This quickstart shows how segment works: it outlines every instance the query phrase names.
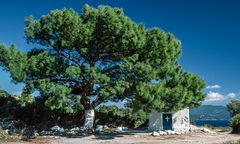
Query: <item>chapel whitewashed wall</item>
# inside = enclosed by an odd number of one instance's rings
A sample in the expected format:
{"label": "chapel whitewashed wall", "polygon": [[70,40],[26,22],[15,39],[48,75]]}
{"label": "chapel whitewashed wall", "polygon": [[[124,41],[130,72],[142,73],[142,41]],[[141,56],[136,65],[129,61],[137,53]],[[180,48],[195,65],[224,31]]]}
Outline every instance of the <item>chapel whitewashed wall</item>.
{"label": "chapel whitewashed wall", "polygon": [[[175,112],[166,112],[168,113],[172,113],[172,125],[173,131],[180,131],[184,132],[189,131],[190,124],[189,109],[188,108]],[[149,120],[148,129],[152,131],[159,131],[163,130],[163,126],[162,115],[164,112],[161,113],[154,111],[149,115]]]}

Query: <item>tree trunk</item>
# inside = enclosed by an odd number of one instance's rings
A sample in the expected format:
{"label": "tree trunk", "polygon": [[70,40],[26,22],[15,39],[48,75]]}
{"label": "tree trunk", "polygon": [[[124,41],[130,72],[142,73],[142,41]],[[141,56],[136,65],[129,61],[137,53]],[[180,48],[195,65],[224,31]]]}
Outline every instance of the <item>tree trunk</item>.
{"label": "tree trunk", "polygon": [[87,109],[89,110],[85,110],[85,118],[84,125],[84,129],[93,129],[93,127],[95,115],[94,109]]}
{"label": "tree trunk", "polygon": [[94,109],[91,104],[90,101],[89,97],[87,95],[83,95],[83,96],[80,101],[81,103],[84,107],[85,112],[84,117],[84,126],[83,124],[84,129],[93,129],[94,120],[95,112],[94,114]]}

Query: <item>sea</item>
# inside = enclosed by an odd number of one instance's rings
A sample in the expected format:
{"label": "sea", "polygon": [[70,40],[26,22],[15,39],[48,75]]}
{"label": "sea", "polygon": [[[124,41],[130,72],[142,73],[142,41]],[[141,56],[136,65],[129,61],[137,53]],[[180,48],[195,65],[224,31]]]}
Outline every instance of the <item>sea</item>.
{"label": "sea", "polygon": [[195,125],[200,126],[209,125],[215,127],[230,127],[230,120],[195,120]]}

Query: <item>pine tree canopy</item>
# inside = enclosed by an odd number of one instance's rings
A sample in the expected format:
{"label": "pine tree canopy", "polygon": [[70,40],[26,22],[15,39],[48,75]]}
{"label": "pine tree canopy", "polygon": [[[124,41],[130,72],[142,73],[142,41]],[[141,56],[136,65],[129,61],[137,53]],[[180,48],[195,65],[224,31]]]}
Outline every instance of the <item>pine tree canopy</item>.
{"label": "pine tree canopy", "polygon": [[164,111],[169,111],[176,110],[187,107],[194,107],[199,105],[204,100],[205,95],[202,91],[205,86],[204,81],[196,75],[184,71],[178,62],[181,54],[181,42],[172,35],[158,28],[146,29],[143,24],[137,24],[124,14],[123,10],[118,8],[112,8],[108,6],[101,6],[95,8],[85,5],[80,16],[75,10],[71,9],[54,10],[36,20],[33,16],[28,17],[25,21],[26,26],[24,30],[27,42],[37,46],[27,53],[17,50],[14,45],[10,46],[0,45],[0,65],[5,70],[10,72],[12,80],[16,83],[25,83],[22,93],[23,104],[31,103],[33,98],[31,94],[35,91],[39,91],[42,98],[46,99],[45,104],[52,109],[63,109],[67,112],[74,112],[82,108],[87,109],[94,109],[100,104],[109,101],[120,101],[125,100],[127,105],[138,109]]}

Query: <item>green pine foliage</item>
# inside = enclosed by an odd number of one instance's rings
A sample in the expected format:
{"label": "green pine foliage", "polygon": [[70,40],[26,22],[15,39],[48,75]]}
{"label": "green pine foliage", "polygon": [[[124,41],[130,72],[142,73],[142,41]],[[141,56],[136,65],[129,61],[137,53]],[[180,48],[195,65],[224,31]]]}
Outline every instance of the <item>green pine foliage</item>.
{"label": "green pine foliage", "polygon": [[240,133],[240,114],[238,114],[234,116],[231,121],[232,132],[235,133]]}
{"label": "green pine foliage", "polygon": [[240,114],[240,100],[234,99],[235,100],[231,100],[231,102],[227,104],[227,108],[231,115],[233,117],[238,114]]}
{"label": "green pine foliage", "polygon": [[99,117],[96,121],[101,124],[116,125],[121,125],[135,128],[140,126],[146,123],[148,115],[146,112],[140,109],[141,110],[135,110],[131,108],[119,108],[116,106],[101,106],[98,110],[100,116]]}
{"label": "green pine foliage", "polygon": [[169,111],[181,109],[187,107],[192,107],[199,106],[206,95],[202,91],[205,86],[204,82],[199,76],[184,71],[178,62],[181,52],[181,43],[173,34],[167,33],[158,28],[149,29],[145,28],[143,24],[137,24],[124,14],[123,10],[118,8],[112,8],[108,6],[100,6],[96,8],[85,5],[80,16],[74,9],[68,9],[54,10],[38,19],[31,16],[25,20],[25,35],[28,43],[35,44],[37,48],[33,49],[27,53],[19,51],[13,45],[9,47],[4,45],[0,45],[0,65],[7,71],[9,71],[14,82],[21,82],[25,83],[22,95],[22,105],[26,105],[35,101],[31,95],[35,91],[40,91],[40,97],[45,99],[45,105],[54,110],[62,109],[68,113],[73,113],[83,109],[93,109],[104,102],[111,101],[127,100],[126,106],[141,113],[133,116],[134,120],[144,116],[144,112],[154,109],[158,111]]}
{"label": "green pine foliage", "polygon": [[240,133],[240,100],[234,99],[235,100],[231,100],[231,102],[227,104],[227,108],[232,117],[231,122],[232,132],[235,133]]}

